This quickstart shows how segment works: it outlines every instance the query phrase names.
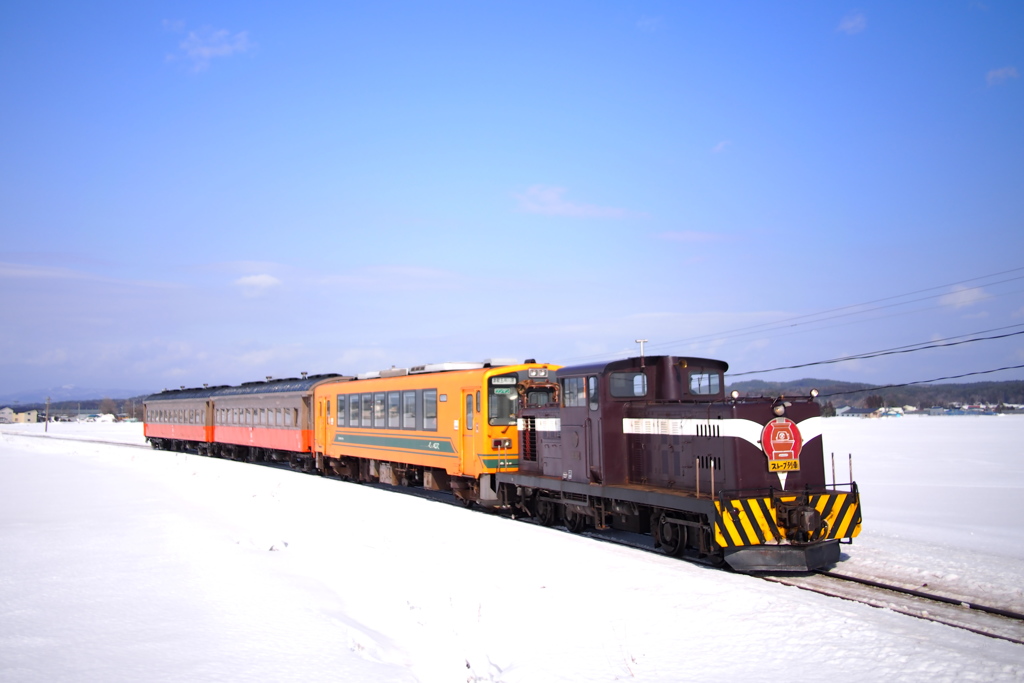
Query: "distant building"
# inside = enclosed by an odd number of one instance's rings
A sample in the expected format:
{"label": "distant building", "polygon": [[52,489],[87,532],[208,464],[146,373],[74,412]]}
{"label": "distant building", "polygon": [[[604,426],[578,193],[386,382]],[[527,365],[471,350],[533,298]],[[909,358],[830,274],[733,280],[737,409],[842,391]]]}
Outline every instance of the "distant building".
{"label": "distant building", "polygon": [[0,423],[13,423],[15,420],[15,412],[9,406],[4,408],[0,409]]}
{"label": "distant building", "polygon": [[17,413],[14,417],[14,422],[21,423],[34,423],[38,422],[38,411],[34,410],[31,410],[24,413]]}
{"label": "distant building", "polygon": [[845,406],[836,410],[836,415],[839,417],[872,417],[877,415],[877,411],[864,408],[856,408]]}

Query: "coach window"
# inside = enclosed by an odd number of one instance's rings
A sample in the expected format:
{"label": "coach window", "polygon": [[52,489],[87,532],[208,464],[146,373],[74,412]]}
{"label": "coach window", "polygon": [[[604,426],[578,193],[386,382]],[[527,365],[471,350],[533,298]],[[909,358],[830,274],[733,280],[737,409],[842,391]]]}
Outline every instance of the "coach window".
{"label": "coach window", "polygon": [[382,428],[386,427],[386,394],[382,392],[378,392],[373,395],[373,426],[376,428]]}
{"label": "coach window", "polygon": [[595,411],[599,409],[598,388],[598,378],[595,376],[591,376],[587,378],[587,391],[589,398],[589,407],[591,411]]}
{"label": "coach window", "polygon": [[349,415],[349,427],[358,427],[360,424],[360,396],[356,394],[348,395]]}
{"label": "coach window", "polygon": [[478,414],[481,410],[481,391],[478,390],[476,393],[476,404],[475,409]]}
{"label": "coach window", "polygon": [[647,395],[647,383],[645,374],[638,372],[622,372],[610,374],[609,390],[612,396],[618,398],[623,398],[642,397]]}
{"label": "coach window", "polygon": [[402,429],[416,429],[416,391],[404,391],[402,394]]}
{"label": "coach window", "polygon": [[337,408],[336,412],[337,416],[337,426],[340,427],[346,426],[347,408],[345,396],[339,395],[337,398]]}
{"label": "coach window", "polygon": [[474,398],[471,393],[466,395],[465,410],[465,426],[468,431],[473,430],[474,404]]}
{"label": "coach window", "polygon": [[285,409],[284,414],[284,422],[285,426],[292,426],[292,409]]}
{"label": "coach window", "polygon": [[361,395],[361,427],[368,428],[373,426],[373,395],[368,393]]}
{"label": "coach window", "polygon": [[437,389],[429,389],[423,391],[423,430],[437,431]]}
{"label": "coach window", "polygon": [[389,392],[387,398],[387,423],[388,428],[396,429],[400,428],[400,408],[401,394],[398,392]]}

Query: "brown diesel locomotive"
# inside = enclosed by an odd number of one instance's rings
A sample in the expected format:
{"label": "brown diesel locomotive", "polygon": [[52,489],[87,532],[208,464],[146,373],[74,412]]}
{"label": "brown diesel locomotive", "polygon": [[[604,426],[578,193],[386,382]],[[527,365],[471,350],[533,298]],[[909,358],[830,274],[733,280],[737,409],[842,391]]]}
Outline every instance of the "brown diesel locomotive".
{"label": "brown diesel locomotive", "polygon": [[860,530],[860,508],[856,483],[827,483],[820,436],[821,412],[813,396],[773,398],[726,396],[723,388],[727,363],[710,359],[657,356],[558,369],[548,386],[531,386],[519,414],[520,448],[518,471],[498,474],[501,501],[549,525],[561,522],[571,531],[612,527],[650,534],[667,553],[730,566],[741,571],[805,571],[833,564],[840,558],[839,542],[851,540]]}

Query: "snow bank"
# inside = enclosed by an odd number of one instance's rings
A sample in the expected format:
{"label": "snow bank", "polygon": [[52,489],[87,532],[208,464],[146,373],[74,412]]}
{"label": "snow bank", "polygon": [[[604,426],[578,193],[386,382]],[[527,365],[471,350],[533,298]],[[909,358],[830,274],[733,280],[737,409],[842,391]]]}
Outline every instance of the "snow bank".
{"label": "snow bank", "polygon": [[[1021,646],[651,554],[381,490],[238,463],[119,447],[0,435],[0,546],[5,549],[0,585],[0,679],[15,681],[139,681],[218,680],[575,681],[725,679],[769,680],[825,672],[842,680],[1020,680],[1024,675]],[[939,547],[922,540],[911,546],[872,531],[875,523],[893,524],[886,532],[903,533],[882,496],[870,507],[865,496],[865,542],[847,548],[852,562],[866,549],[885,560],[928,567]],[[866,426],[868,438],[844,423],[835,440],[868,445],[895,442],[887,427]],[[861,484],[891,470],[879,454],[854,460]]]}

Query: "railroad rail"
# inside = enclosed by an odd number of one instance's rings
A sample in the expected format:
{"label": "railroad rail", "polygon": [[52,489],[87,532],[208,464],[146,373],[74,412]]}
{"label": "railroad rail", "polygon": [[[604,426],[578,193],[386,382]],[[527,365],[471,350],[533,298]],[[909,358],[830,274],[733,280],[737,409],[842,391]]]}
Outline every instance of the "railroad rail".
{"label": "railroad rail", "polygon": [[820,571],[804,575],[784,576],[761,575],[765,580],[855,602],[946,625],[989,637],[1024,645],[1024,614],[1000,608],[938,594],[907,588],[870,579],[852,576],[835,571]]}

